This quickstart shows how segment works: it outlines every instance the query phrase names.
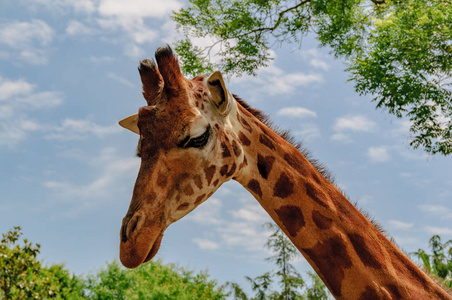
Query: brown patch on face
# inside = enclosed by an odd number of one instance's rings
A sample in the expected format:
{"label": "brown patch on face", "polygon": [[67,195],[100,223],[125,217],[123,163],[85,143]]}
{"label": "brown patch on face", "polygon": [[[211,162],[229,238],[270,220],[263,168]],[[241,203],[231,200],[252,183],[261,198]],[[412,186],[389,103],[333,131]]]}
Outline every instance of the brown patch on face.
{"label": "brown patch on face", "polygon": [[275,160],[275,157],[271,156],[269,156],[263,157],[262,155],[258,154],[258,161],[257,165],[260,175],[265,179],[267,179],[270,172],[272,168],[273,164]]}
{"label": "brown patch on face", "polygon": [[232,146],[234,153],[236,157],[240,155],[242,150],[241,149],[238,145],[236,141],[234,139],[232,142]]}
{"label": "brown patch on face", "polygon": [[259,140],[262,144],[266,146],[272,150],[275,150],[275,146],[274,145],[271,141],[266,135],[262,134],[260,134],[259,139]]}
{"label": "brown patch on face", "polygon": [[209,186],[211,182],[216,169],[216,166],[212,165],[213,166],[207,167],[205,170],[207,183]]}
{"label": "brown patch on face", "polygon": [[241,132],[239,132],[239,138],[242,144],[242,145],[247,146],[249,146],[251,143],[249,139]]}
{"label": "brown patch on face", "polygon": [[230,169],[226,174],[226,177],[229,177],[233,175],[236,169],[236,165],[234,162]]}
{"label": "brown patch on face", "polygon": [[222,154],[223,158],[230,157],[231,155],[230,151],[228,147],[225,143],[223,143],[221,144],[222,150]]}
{"label": "brown patch on face", "polygon": [[220,170],[220,174],[223,176],[227,173],[229,166],[227,165],[223,165],[225,166],[222,166]]}
{"label": "brown patch on face", "polygon": [[157,180],[157,184],[159,187],[164,188],[167,184],[167,176],[166,176],[161,173],[159,173]]}
{"label": "brown patch on face", "polygon": [[306,190],[306,194],[307,194],[309,198],[316,202],[318,204],[326,208],[330,208],[329,207],[327,203],[324,199],[321,199],[325,196],[319,191],[319,189],[315,187],[312,183],[308,182],[306,182],[305,186]]}
{"label": "brown patch on face", "polygon": [[374,288],[369,286],[367,286],[364,292],[360,294],[359,300],[379,300],[381,299]]}
{"label": "brown patch on face", "polygon": [[189,174],[184,172],[185,173],[180,174],[178,177],[173,180],[172,185],[168,192],[167,197],[170,198],[173,196],[176,191],[178,191],[182,190],[182,185],[185,180],[190,176]]}
{"label": "brown patch on face", "polygon": [[203,200],[206,195],[207,194],[203,194],[199,196],[196,198],[196,199],[194,204],[196,205],[200,205],[198,204]]}
{"label": "brown patch on face", "polygon": [[199,188],[197,189],[202,189],[203,185],[201,177],[198,175],[197,174],[194,178],[194,181],[195,185]]}
{"label": "brown patch on face", "polygon": [[217,186],[219,182],[219,179],[217,179],[213,182],[213,186]]}
{"label": "brown patch on face", "polygon": [[179,205],[177,209],[178,210],[184,210],[188,209],[190,204],[188,203],[184,203],[180,205]]}
{"label": "brown patch on face", "polygon": [[352,262],[343,240],[340,237],[336,236],[322,242],[317,243],[315,246],[309,249],[302,249],[306,254],[315,264],[324,278],[327,284],[330,288],[334,296],[337,298],[342,296],[341,288],[343,280],[345,276],[345,269],[352,267]]}
{"label": "brown patch on face", "polygon": [[214,125],[215,129],[219,130],[220,128],[219,124],[217,123]]}
{"label": "brown patch on face", "polygon": [[289,154],[290,153],[285,153],[284,156],[284,158],[288,164],[296,170],[300,175],[305,176],[307,175],[307,171],[306,169],[302,167],[302,164],[299,158],[295,155]]}
{"label": "brown patch on face", "polygon": [[370,239],[364,237],[364,236],[357,234],[347,234],[358,256],[364,265],[371,268],[378,269],[382,268],[382,264],[379,262],[385,260],[383,255],[380,247],[377,243]]}
{"label": "brown patch on face", "polygon": [[333,221],[332,219],[325,216],[318,211],[317,210],[313,210],[312,214],[312,218],[317,227],[321,229],[328,229],[332,227]]}
{"label": "brown patch on face", "polygon": [[184,193],[188,196],[190,196],[194,194],[194,191],[192,187],[190,186],[192,185],[187,185],[184,190]]}
{"label": "brown patch on face", "polygon": [[274,191],[273,195],[281,198],[285,198],[291,195],[293,192],[294,183],[293,183],[285,172],[283,172],[280,176],[274,187],[273,191]]}
{"label": "brown patch on face", "polygon": [[257,180],[253,179],[251,179],[248,184],[247,187],[253,192],[260,197],[262,197],[262,193],[259,182]]}
{"label": "brown patch on face", "polygon": [[300,208],[296,206],[291,205],[287,205],[279,208],[275,210],[276,214],[277,214],[279,219],[292,237],[295,237],[300,230],[305,226],[305,222],[304,217]]}

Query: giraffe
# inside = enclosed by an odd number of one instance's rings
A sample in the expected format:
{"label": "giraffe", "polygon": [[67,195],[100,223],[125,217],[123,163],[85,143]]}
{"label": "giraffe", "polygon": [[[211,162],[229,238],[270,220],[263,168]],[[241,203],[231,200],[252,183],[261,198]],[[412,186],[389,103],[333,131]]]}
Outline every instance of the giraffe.
{"label": "giraffe", "polygon": [[139,71],[143,87],[143,95],[148,105],[139,109],[138,113],[120,121],[120,125],[139,135],[137,155],[141,157],[141,164],[133,191],[132,199],[127,213],[123,220],[120,233],[120,260],[125,267],[134,268],[154,257],[159,249],[165,229],[204,202],[225,182],[234,179],[246,188],[290,239],[318,274],[336,299],[452,299],[446,291],[412,262],[371,223],[335,186],[327,176],[281,134],[271,130],[260,111],[253,109],[227,89],[220,72],[215,72],[208,77],[198,76],[190,80],[183,76],[171,47],[159,47],[155,55],[156,61],[145,59],[140,62]]}

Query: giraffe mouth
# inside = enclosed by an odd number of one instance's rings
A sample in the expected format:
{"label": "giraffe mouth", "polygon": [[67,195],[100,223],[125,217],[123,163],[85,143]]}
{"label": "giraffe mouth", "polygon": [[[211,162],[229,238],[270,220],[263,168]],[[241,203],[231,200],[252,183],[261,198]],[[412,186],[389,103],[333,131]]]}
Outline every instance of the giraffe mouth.
{"label": "giraffe mouth", "polygon": [[122,241],[120,244],[120,259],[123,265],[128,268],[135,268],[146,262],[150,261],[157,253],[160,247],[161,242],[163,237],[164,230],[160,229],[153,227],[155,228],[147,228],[134,237],[126,241]]}
{"label": "giraffe mouth", "polygon": [[148,254],[144,260],[143,263],[145,263],[151,260],[157,253],[160,247],[161,242],[163,237],[163,231],[162,231],[157,238],[151,248]]}

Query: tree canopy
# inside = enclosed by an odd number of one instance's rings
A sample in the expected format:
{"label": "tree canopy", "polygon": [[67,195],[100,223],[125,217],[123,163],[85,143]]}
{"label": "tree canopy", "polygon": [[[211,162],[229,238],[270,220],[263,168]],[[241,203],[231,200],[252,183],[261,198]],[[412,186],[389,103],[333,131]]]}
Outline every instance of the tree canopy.
{"label": "tree canopy", "polygon": [[[175,44],[185,73],[196,75],[218,69],[233,75],[251,74],[255,75],[258,68],[267,66],[272,58],[270,50],[284,43],[295,43],[301,45],[302,40],[309,34],[315,35],[321,46],[328,47],[334,56],[343,60],[358,94],[372,96],[377,106],[400,118],[406,118],[410,121],[411,147],[420,147],[429,153],[447,155],[452,153],[452,92],[451,88],[452,54],[452,2],[448,0],[408,0],[404,1],[390,0],[189,0],[190,6],[174,13],[173,18],[187,37]],[[197,38],[211,37],[212,41],[208,46],[200,46],[193,42]],[[214,51],[218,52],[214,61],[212,56]]]}

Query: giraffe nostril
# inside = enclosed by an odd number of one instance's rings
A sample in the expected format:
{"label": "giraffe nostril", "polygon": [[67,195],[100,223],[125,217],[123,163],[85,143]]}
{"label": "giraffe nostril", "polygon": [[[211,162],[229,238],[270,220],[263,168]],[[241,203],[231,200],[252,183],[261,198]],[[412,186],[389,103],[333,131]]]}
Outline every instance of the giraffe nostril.
{"label": "giraffe nostril", "polygon": [[121,239],[123,243],[127,242],[131,237],[132,234],[142,226],[144,219],[142,215],[138,213],[137,212],[125,225],[124,223],[121,229]]}

